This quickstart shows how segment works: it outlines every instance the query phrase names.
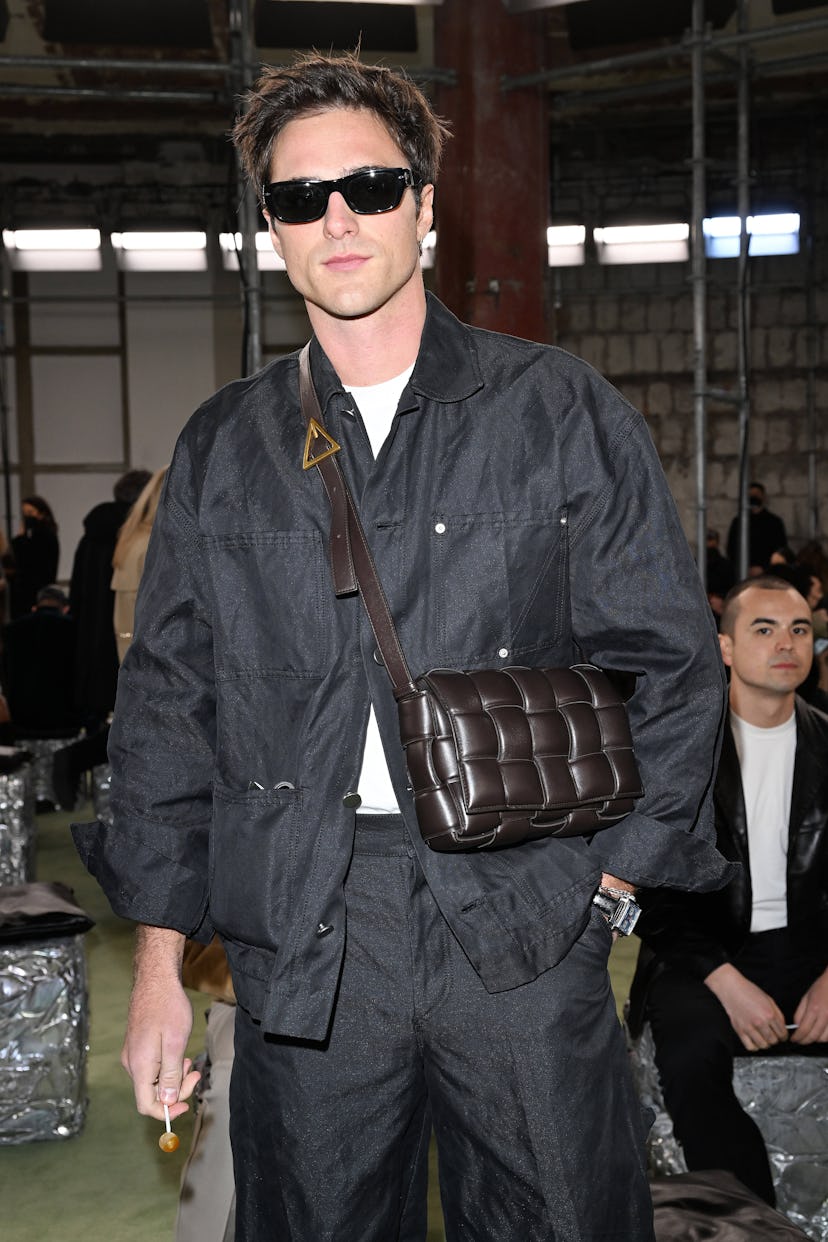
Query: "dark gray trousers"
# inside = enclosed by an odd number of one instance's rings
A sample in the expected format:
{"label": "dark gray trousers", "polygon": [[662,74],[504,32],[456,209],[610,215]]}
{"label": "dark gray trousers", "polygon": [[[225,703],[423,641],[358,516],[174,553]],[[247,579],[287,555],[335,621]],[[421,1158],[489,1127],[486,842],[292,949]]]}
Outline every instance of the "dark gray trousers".
{"label": "dark gray trousers", "polygon": [[434,1120],[447,1242],[652,1242],[652,1211],[645,1173],[644,1128],[608,978],[609,929],[597,911],[565,961],[529,984],[495,995],[487,993],[437,908],[398,817],[361,817],[358,822],[353,859],[346,882],[347,916],[346,954],[330,1034],[324,1045],[269,1036],[240,1008],[237,1016],[236,1057],[231,1092],[231,1126],[237,1189],[237,1242],[420,1242],[425,1236],[425,1179],[430,1120]]}

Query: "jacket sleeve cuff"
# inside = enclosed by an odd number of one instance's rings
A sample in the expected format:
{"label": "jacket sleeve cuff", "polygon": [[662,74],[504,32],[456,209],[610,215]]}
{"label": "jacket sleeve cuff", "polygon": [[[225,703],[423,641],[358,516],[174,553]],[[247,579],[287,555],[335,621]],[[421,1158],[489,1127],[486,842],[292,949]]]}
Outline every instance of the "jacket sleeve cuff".
{"label": "jacket sleeve cuff", "polygon": [[207,891],[203,878],[189,867],[125,831],[95,820],[91,823],[71,825],[73,840],[82,861],[91,875],[97,880],[117,915],[135,922],[172,929],[205,943],[211,939],[214,931],[207,913]]}
{"label": "jacket sleeve cuff", "polygon": [[738,865],[725,860],[715,847],[703,838],[633,811],[617,824],[598,833],[591,839],[590,852],[604,871],[641,887],[654,888],[667,887],[685,891],[706,892],[722,888],[737,874]]}

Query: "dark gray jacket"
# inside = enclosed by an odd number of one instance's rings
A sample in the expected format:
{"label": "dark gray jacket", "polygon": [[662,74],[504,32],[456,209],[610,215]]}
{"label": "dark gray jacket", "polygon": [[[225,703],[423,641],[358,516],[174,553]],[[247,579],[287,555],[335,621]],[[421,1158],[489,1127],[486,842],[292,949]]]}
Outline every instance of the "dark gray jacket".
{"label": "dark gray jacket", "polygon": [[591,839],[545,840],[498,852],[438,856],[419,841],[398,738],[395,705],[358,598],[334,599],[327,558],[328,504],[317,472],[301,470],[305,431],[298,404],[295,354],[219,392],[190,420],[178,443],[148,552],[132,644],[122,668],[112,741],[114,829],[91,825],[75,830],[80,851],[120,915],[208,939],[218,929],[227,948],[239,1000],[272,1032],[323,1039],[329,1021],[345,936],[344,886],[355,817],[342,798],[357,785],[371,695],[397,796],[435,898],[489,991],[514,988],[559,961],[582,930],[602,867],[640,884],[709,889],[723,882],[728,868],[712,846],[711,787],[723,702],[723,681],[712,618],[642,416],[589,367],[561,350],[468,328],[430,297],[421,351],[376,467],[359,414],[315,341],[310,359],[327,429],[338,441],[413,672],[440,666],[562,665],[581,657],[639,675],[629,711],[646,793],[633,815]]}

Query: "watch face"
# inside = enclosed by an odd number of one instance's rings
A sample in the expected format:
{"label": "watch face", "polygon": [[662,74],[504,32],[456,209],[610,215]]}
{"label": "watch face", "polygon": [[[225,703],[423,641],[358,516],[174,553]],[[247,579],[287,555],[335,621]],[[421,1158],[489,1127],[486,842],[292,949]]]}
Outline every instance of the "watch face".
{"label": "watch face", "polygon": [[593,898],[593,904],[598,908],[612,930],[626,936],[631,934],[641,913],[641,909],[632,894],[619,897],[615,897],[599,891]]}
{"label": "watch face", "polygon": [[611,924],[620,934],[626,936],[631,934],[641,913],[641,909],[633,899],[621,898],[619,902]]}

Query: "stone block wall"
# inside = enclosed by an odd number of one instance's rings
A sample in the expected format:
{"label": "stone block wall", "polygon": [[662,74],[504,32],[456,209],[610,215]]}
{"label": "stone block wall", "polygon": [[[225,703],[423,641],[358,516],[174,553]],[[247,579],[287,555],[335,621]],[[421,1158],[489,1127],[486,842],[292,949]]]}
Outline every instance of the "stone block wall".
{"label": "stone block wall", "polygon": [[[800,254],[750,258],[749,390],[751,399],[749,474],[767,487],[770,508],[782,515],[795,548],[816,534],[828,549],[828,120],[812,107],[751,101],[750,210],[757,212],[800,211]],[[697,518],[694,400],[693,299],[690,262],[602,267],[589,247],[584,266],[549,270],[548,296],[550,339],[592,363],[645,413],[674,493],[685,529],[695,545]],[[648,108],[621,94],[617,108],[568,119],[565,108],[552,126],[551,223],[584,223],[590,239],[592,228],[603,224],[684,221],[692,219],[692,131],[689,113]],[[708,389],[738,391],[738,260],[710,260],[706,264]],[[737,507],[739,471],[738,409],[734,404],[708,398],[705,454],[707,465],[706,521],[724,536]],[[706,195],[709,214],[734,215],[737,199],[736,101],[710,98],[706,123]],[[814,530],[808,479],[815,464],[817,517]]]}
{"label": "stone block wall", "polygon": [[[575,268],[552,277],[554,342],[592,363],[645,414],[673,491],[688,538],[696,545],[696,438],[694,425],[692,299],[688,264],[641,267]],[[750,312],[750,475],[766,485],[770,507],[784,518],[794,548],[813,536],[808,482],[811,451],[815,454],[818,513],[817,536],[828,543],[828,294],[824,271],[808,270],[805,255],[751,260]],[[739,426],[737,406],[711,397],[707,406],[707,524],[719,529],[723,543],[738,502],[739,462]],[[738,305],[736,261],[708,261],[707,316],[708,388],[736,393],[738,384]]]}

